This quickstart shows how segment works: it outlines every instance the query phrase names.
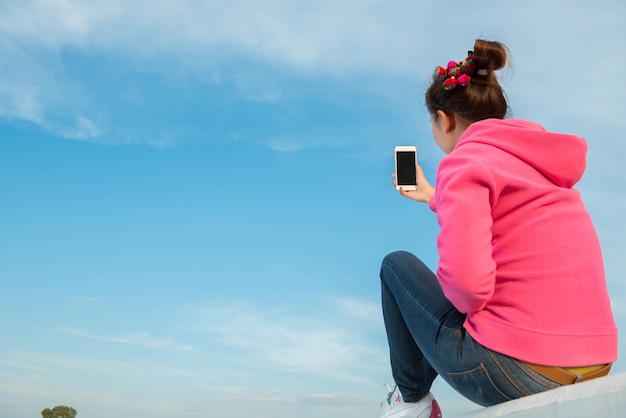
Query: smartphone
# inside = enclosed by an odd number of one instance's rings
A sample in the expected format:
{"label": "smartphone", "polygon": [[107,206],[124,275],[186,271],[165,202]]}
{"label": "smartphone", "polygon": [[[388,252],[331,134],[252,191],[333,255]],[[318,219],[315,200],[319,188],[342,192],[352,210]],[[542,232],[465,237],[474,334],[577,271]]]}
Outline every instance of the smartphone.
{"label": "smartphone", "polygon": [[416,156],[417,152],[415,146],[395,146],[395,162],[396,184],[396,189],[413,190],[417,190],[416,167]]}

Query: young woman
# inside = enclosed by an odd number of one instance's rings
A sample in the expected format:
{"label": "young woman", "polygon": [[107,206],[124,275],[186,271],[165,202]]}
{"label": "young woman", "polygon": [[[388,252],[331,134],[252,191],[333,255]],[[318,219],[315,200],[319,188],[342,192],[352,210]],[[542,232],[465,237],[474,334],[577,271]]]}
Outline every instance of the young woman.
{"label": "young woman", "polygon": [[401,195],[427,204],[436,212],[440,230],[437,242],[440,259],[434,274],[415,256],[406,252],[393,252],[384,258],[381,269],[383,315],[389,344],[392,372],[396,385],[383,403],[383,418],[442,416],[439,408],[429,390],[437,374],[468,399],[486,406],[606,375],[617,356],[617,331],[611,311],[598,236],[578,191],[573,188],[585,170],[586,141],[578,136],[548,132],[537,123],[507,118],[507,101],[494,72],[505,66],[509,51],[500,43],[478,39],[465,60],[438,67],[426,95],[435,143],[447,154],[438,166],[436,190],[426,181],[422,169],[417,165],[417,190],[400,190]]}

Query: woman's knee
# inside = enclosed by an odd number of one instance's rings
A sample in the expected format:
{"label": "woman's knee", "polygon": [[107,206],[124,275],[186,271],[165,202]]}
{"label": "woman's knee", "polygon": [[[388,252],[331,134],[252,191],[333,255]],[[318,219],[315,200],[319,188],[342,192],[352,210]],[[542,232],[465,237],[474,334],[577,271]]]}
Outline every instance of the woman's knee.
{"label": "woman's knee", "polygon": [[388,276],[397,276],[398,274],[402,275],[402,272],[409,271],[411,270],[411,265],[415,265],[416,262],[421,263],[416,256],[406,251],[395,251],[386,255],[382,261],[380,272],[380,277],[383,282],[385,282]]}
{"label": "woman's knee", "polygon": [[382,262],[382,266],[386,266],[395,265],[406,262],[409,260],[414,260],[418,258],[411,253],[403,250],[398,250],[400,251],[395,251],[390,253],[385,256]]}
{"label": "woman's knee", "polygon": [[389,285],[391,281],[404,281],[411,284],[411,286],[426,287],[434,286],[440,288],[439,284],[434,273],[426,266],[424,262],[412,253],[405,251],[395,251],[385,256],[381,264],[380,277],[383,282]]}

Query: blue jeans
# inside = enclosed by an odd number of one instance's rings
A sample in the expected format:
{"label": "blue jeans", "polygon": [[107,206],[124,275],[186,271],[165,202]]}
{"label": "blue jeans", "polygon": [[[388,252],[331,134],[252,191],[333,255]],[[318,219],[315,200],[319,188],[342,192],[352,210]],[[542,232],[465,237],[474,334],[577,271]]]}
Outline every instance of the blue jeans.
{"label": "blue jeans", "polygon": [[560,386],[561,385],[536,373],[522,362],[489,349],[476,342],[463,328],[466,315],[459,312],[445,296],[435,275],[415,256],[407,252],[394,252],[385,257],[381,266],[382,296],[382,308],[389,346],[392,374],[406,402],[416,402],[428,393],[435,378],[439,375],[458,392],[477,404],[488,406],[540,392]]}

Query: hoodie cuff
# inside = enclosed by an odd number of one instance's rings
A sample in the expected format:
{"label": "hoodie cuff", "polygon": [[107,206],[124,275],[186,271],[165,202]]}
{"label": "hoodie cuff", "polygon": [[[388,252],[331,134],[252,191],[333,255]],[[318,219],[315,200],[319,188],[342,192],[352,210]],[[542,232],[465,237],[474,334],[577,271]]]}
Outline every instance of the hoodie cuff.
{"label": "hoodie cuff", "polygon": [[436,213],[437,212],[436,201],[436,191],[431,198],[429,202],[429,206],[432,211]]}

